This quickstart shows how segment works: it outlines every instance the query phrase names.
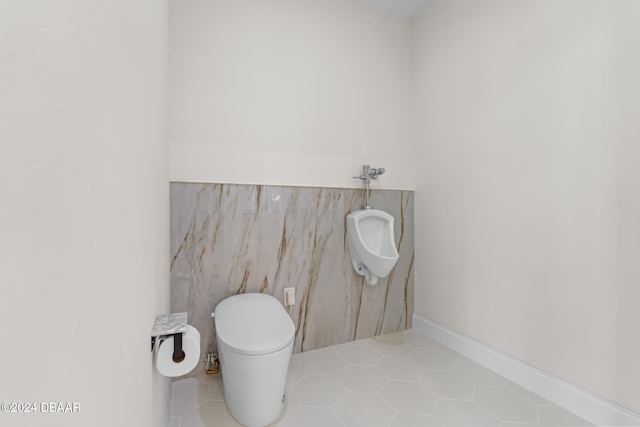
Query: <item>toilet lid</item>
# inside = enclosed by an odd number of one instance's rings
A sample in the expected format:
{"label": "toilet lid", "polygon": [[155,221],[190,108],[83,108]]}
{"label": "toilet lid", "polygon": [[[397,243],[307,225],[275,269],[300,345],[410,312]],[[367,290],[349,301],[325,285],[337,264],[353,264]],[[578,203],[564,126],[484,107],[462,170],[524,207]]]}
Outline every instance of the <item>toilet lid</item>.
{"label": "toilet lid", "polygon": [[215,319],[216,331],[218,339],[238,353],[247,354],[268,354],[279,350],[287,346],[293,338],[295,333],[295,327],[291,319],[280,302],[270,295],[254,293],[250,293],[229,297],[218,304],[215,310]]}

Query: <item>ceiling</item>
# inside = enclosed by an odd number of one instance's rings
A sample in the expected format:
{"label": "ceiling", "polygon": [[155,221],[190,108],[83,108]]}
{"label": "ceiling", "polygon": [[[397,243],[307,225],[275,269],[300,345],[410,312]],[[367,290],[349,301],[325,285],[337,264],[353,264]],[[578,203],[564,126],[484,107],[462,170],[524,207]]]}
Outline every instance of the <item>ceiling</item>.
{"label": "ceiling", "polygon": [[417,16],[426,4],[428,0],[361,0],[365,2],[405,18],[410,19]]}

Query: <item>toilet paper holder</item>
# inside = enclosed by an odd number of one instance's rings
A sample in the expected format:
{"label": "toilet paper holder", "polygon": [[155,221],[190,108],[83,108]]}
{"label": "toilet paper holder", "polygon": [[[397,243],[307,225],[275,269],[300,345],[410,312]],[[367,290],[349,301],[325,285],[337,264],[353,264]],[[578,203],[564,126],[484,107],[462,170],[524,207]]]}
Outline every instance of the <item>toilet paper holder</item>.
{"label": "toilet paper holder", "polygon": [[187,329],[187,312],[182,312],[180,313],[176,313],[157,315],[151,333],[151,351],[153,352],[155,348],[156,339],[159,347],[160,342],[170,337],[174,337],[173,344],[174,342],[173,361],[180,364],[185,358],[185,354],[183,350],[182,340],[183,334]]}

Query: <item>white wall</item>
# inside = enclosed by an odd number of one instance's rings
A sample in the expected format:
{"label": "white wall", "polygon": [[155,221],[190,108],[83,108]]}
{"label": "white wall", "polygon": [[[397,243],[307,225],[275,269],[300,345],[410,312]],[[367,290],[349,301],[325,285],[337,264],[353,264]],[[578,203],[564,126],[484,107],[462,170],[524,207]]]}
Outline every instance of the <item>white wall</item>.
{"label": "white wall", "polygon": [[341,187],[361,187],[360,182],[351,178],[367,163],[387,169],[387,174],[374,184],[380,188],[414,189],[411,122],[411,22],[357,0],[277,0],[266,2],[251,0],[175,0],[170,2],[170,172],[171,181],[221,182]]}
{"label": "white wall", "polygon": [[420,166],[416,179],[416,312],[633,411],[640,412],[640,310],[636,309],[640,300],[640,155],[638,115],[640,108],[640,25],[640,1],[561,0],[509,1],[504,0],[464,1],[431,0],[416,25],[417,111],[420,138],[416,160]]}
{"label": "white wall", "polygon": [[0,262],[1,280],[0,315],[2,350],[0,369],[0,400],[6,402],[79,402],[80,414],[0,414],[0,424],[16,426],[160,426],[163,415],[163,401],[166,381],[154,373],[148,336],[156,314],[168,310],[168,139],[166,130],[167,86],[167,3],[161,0],[117,1],[86,0],[46,1],[0,2]]}

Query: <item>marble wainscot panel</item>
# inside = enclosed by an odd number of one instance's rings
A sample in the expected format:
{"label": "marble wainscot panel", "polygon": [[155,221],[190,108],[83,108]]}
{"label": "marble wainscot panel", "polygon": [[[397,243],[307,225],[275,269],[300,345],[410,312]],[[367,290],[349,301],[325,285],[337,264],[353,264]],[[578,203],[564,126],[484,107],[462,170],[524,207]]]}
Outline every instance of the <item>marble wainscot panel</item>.
{"label": "marble wainscot panel", "polygon": [[[354,189],[318,188],[255,185],[171,183],[171,312],[188,312],[189,322],[201,332],[203,357],[214,345],[214,324],[210,315],[217,304],[225,298],[239,293],[252,292],[268,293],[282,301],[284,287],[296,287],[296,304],[291,314],[296,327],[294,352],[306,351],[409,328],[413,309],[413,261],[414,257],[413,226],[413,192],[397,190],[371,190],[371,205],[393,215],[395,219],[395,237],[400,259],[388,278],[381,278],[376,286],[370,286],[353,269],[347,246],[346,214],[363,206],[363,190]],[[190,375],[202,374],[204,367],[202,362]]]}

